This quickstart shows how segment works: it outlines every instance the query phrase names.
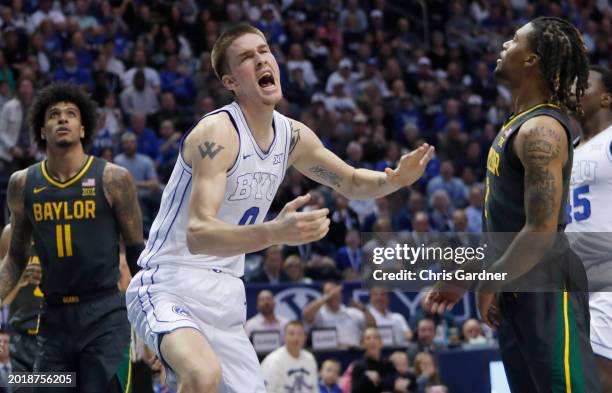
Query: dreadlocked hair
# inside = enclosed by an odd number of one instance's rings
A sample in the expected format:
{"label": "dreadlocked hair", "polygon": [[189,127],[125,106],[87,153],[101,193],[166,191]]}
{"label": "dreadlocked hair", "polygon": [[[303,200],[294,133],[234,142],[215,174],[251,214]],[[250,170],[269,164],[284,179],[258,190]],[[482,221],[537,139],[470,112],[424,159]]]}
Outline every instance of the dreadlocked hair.
{"label": "dreadlocked hair", "polygon": [[[580,101],[588,85],[589,65],[586,46],[578,30],[568,21],[554,17],[538,17],[531,22],[534,30],[528,38],[529,47],[540,57],[540,71],[552,94],[551,103],[559,106],[568,111],[581,115],[583,113]],[[576,83],[574,92],[572,87]]]}

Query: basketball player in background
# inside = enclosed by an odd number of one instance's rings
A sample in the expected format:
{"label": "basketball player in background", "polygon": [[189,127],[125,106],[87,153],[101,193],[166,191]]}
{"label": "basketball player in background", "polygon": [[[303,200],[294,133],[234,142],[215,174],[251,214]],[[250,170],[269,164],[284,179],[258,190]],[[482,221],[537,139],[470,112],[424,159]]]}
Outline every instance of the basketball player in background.
{"label": "basketball player in background", "polygon": [[76,384],[78,392],[129,391],[129,353],[130,331],[124,300],[117,288],[119,276],[119,236],[123,236],[128,264],[135,275],[137,256],[144,247],[142,235],[142,222],[135,185],[127,170],[86,154],[85,149],[92,140],[95,123],[95,103],[77,85],[53,84],[40,91],[30,109],[30,124],[39,148],[45,150],[48,159],[13,174],[9,181],[7,199],[11,215],[11,232],[9,249],[0,266],[0,297],[4,298],[17,284],[27,263],[27,252],[32,237],[42,268],[42,279],[40,287],[44,294],[44,306],[41,312],[37,340],[39,346],[33,371],[56,372],[76,371]]}
{"label": "basketball player in background", "polygon": [[179,392],[211,392],[262,393],[266,391],[258,359],[243,327],[246,316],[245,290],[241,277],[244,272],[244,254],[282,244],[299,245],[322,239],[329,229],[328,209],[320,209],[304,212],[297,211],[309,202],[309,195],[301,196],[288,203],[273,221],[263,222],[268,210],[287,169],[291,165],[312,179],[328,186],[349,198],[379,198],[411,184],[420,177],[434,150],[426,145],[402,157],[397,168],[379,172],[353,168],[324,147],[314,132],[304,125],[275,111],[274,107],[282,98],[279,67],[262,32],[248,25],[239,25],[228,30],[217,39],[212,52],[213,69],[225,87],[233,93],[236,101],[204,116],[185,136],[181,144],[179,157],[164,192],[159,213],[153,224],[147,245],[138,262],[142,269],[132,280],[126,295],[129,318],[136,331],[167,365],[168,376],[177,375]]}
{"label": "basketball player in background", "polygon": [[586,268],[589,281],[590,332],[591,345],[595,354],[604,393],[612,393],[612,238],[612,208],[609,203],[612,192],[612,70],[592,65],[589,75],[588,87],[581,101],[584,113],[581,119],[582,135],[575,151],[569,195],[567,232],[574,250],[581,258]]}
{"label": "basketball player in background", "polygon": [[[588,287],[584,267],[578,256],[568,247],[564,232],[567,217],[566,209],[573,155],[571,126],[566,112],[581,112],[580,101],[587,86],[588,60],[585,45],[577,29],[562,19],[545,17],[536,19],[518,29],[512,39],[504,43],[495,71],[497,79],[507,84],[511,90],[514,115],[505,123],[492,144],[487,160],[486,191],[483,223],[493,264],[486,270],[490,273],[509,273],[505,281],[478,282],[478,304],[481,317],[491,326],[498,327],[501,354],[512,392],[548,393],[552,391],[596,393],[601,391],[589,338]],[[426,304],[438,312],[450,309],[466,291],[447,291],[448,282],[438,282],[427,296]],[[572,97],[574,81],[577,101]]]}

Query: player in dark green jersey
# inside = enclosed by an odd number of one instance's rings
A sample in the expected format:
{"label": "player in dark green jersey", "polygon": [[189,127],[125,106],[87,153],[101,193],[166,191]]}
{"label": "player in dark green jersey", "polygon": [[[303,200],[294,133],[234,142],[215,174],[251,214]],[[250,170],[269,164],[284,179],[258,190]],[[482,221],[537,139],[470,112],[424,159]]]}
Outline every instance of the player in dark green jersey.
{"label": "player in dark green jersey", "polygon": [[41,289],[44,294],[44,305],[41,313],[38,334],[38,350],[34,371],[72,371],[77,373],[77,392],[112,392],[129,390],[129,356],[130,326],[127,318],[124,297],[118,292],[120,236],[125,243],[128,264],[133,274],[137,269],[137,259],[143,247],[142,222],[135,185],[127,170],[86,154],[86,149],[92,138],[96,119],[95,104],[79,87],[67,84],[54,84],[40,91],[31,107],[29,121],[39,147],[46,152],[47,159],[12,175],[9,182],[7,200],[11,215],[11,239],[8,253],[0,268],[0,297],[5,297],[17,283],[27,263],[26,253],[31,236],[42,267]]}
{"label": "player in dark green jersey", "polygon": [[[482,318],[491,326],[499,329],[500,350],[512,391],[521,393],[580,392],[601,392],[589,339],[589,316],[586,275],[581,261],[569,248],[563,233],[566,222],[565,212],[573,155],[571,127],[565,113],[581,111],[580,100],[587,86],[588,60],[585,45],[577,29],[566,21],[556,18],[538,18],[518,29],[513,38],[504,44],[495,72],[498,79],[510,87],[515,115],[505,123],[490,148],[487,162],[486,191],[483,223],[495,261],[487,270],[491,273],[508,273],[509,279],[504,282],[478,283],[478,305]],[[425,302],[434,310],[440,312],[453,306],[466,291],[448,291],[448,283],[437,283]],[[577,100],[573,96],[573,84]]]}

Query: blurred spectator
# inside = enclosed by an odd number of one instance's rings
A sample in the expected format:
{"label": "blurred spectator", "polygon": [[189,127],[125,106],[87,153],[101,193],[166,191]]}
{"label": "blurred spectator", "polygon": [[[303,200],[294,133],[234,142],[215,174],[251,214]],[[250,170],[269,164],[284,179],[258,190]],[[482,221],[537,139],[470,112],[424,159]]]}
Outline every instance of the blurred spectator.
{"label": "blurred spectator", "polygon": [[169,56],[166,61],[166,68],[160,72],[161,89],[165,92],[172,92],[181,105],[185,106],[193,100],[197,93],[193,80],[182,71],[179,66],[178,60],[176,56]]}
{"label": "blurred spectator", "polygon": [[53,9],[53,0],[39,0],[37,11],[32,14],[29,19],[28,30],[30,33],[34,32],[41,23],[45,20],[50,20],[58,30],[63,30],[65,26],[66,20],[65,16],[60,9]]}
{"label": "blurred spectator", "polygon": [[327,80],[325,91],[328,94],[334,94],[336,90],[336,86],[342,86],[342,90],[337,93],[340,97],[346,94],[353,94],[355,89],[354,86],[360,76],[352,71],[353,65],[352,61],[346,57],[338,63],[338,70],[332,73]]}
{"label": "blurred spectator", "polygon": [[324,282],[323,289],[323,295],[319,298],[309,303],[303,310],[303,318],[304,322],[314,328],[335,328],[338,334],[338,344],[342,347],[358,347],[362,333],[367,326],[376,326],[375,320],[369,312],[363,305],[353,300],[350,308],[342,304],[342,285],[332,281]]}
{"label": "blurred spectator", "polygon": [[127,87],[121,92],[120,97],[121,106],[124,112],[129,115],[139,112],[149,115],[157,112],[159,105],[155,91],[150,87],[146,85],[144,73],[140,70],[136,72],[131,80],[132,84]]}
{"label": "blurred spectator", "polygon": [[339,112],[344,111],[350,111],[354,112],[358,111],[357,105],[352,97],[346,94],[345,89],[345,82],[341,80],[338,80],[333,83],[332,88],[331,94],[325,98],[325,106],[327,110]]}
{"label": "blurred spectator", "polygon": [[9,174],[16,169],[22,169],[35,162],[37,148],[32,138],[27,119],[29,109],[34,97],[34,89],[33,82],[28,79],[19,79],[17,86],[17,96],[5,103],[0,112],[0,166],[4,168],[0,170],[5,171]]}
{"label": "blurred spectator", "polygon": [[447,232],[451,230],[452,221],[451,220],[453,209],[452,203],[445,189],[438,189],[433,192],[432,199],[432,211],[430,215],[430,221],[432,229],[439,232]]}
{"label": "blurred spectator", "polygon": [[154,160],[158,158],[159,150],[159,140],[155,132],[150,128],[146,127],[146,117],[145,113],[139,112],[133,112],[130,117],[130,126],[127,130],[135,135],[137,139],[137,149],[138,153],[144,154]]}
{"label": "blurred spectator", "polygon": [[425,244],[429,241],[431,229],[430,224],[429,217],[426,212],[420,211],[415,213],[412,227],[412,231],[406,233],[402,233],[402,239],[409,244],[418,245]]}
{"label": "blurred spectator", "polygon": [[419,352],[415,357],[414,362],[415,368],[415,372],[417,376],[417,382],[419,389],[419,393],[424,392],[428,384],[439,384],[440,380],[437,368],[432,354],[428,352]]}
{"label": "blurred spectator", "polygon": [[64,81],[73,84],[79,85],[89,90],[93,89],[94,83],[91,73],[89,69],[78,65],[76,53],[72,50],[67,50],[64,57],[63,67],[57,69],[54,77],[56,81]]}
{"label": "blurred spectator", "polygon": [[159,131],[160,137],[159,154],[157,158],[158,170],[161,180],[164,184],[168,181],[172,172],[178,156],[179,155],[180,141],[182,134],[176,131],[172,120],[165,120],[161,123]]}
{"label": "blurred spectator", "polygon": [[319,393],[342,393],[342,391],[338,385],[339,378],[340,376],[341,366],[340,362],[334,359],[326,359],[322,364],[319,371]]}
{"label": "blurred spectator", "polygon": [[122,153],[113,158],[115,163],[126,168],[132,176],[138,189],[138,194],[143,216],[143,222],[146,234],[157,212],[161,198],[161,189],[154,163],[152,159],[148,156],[137,152],[137,139],[136,135],[130,132],[125,132],[121,138]]}
{"label": "blurred spectator", "polygon": [[478,233],[482,231],[482,215],[483,195],[483,191],[481,185],[475,185],[470,188],[469,195],[469,206],[465,209],[468,220],[468,232]]}
{"label": "blurred spectator", "polygon": [[265,250],[262,264],[260,269],[251,276],[250,282],[255,283],[271,283],[273,284],[285,282],[289,282],[289,278],[283,270],[283,266],[282,247],[277,245],[269,247]]}
{"label": "blurred spectator", "polygon": [[289,282],[297,284],[307,284],[312,283],[312,279],[304,276],[304,268],[303,263],[299,256],[295,255],[291,255],[285,259],[284,266],[284,273],[289,277]]}
{"label": "blurred spectator", "polygon": [[[168,91],[161,94],[161,106],[150,118],[151,125],[157,129],[161,128],[161,123],[165,120],[171,120],[175,126],[176,129],[184,133],[198,120],[198,117],[194,117],[193,111],[185,109],[177,105],[175,97],[173,93]],[[212,111],[211,108],[207,108],[203,115]]]}
{"label": "blurred spectator", "polygon": [[[12,371],[12,367],[11,362],[9,349],[10,341],[10,337],[9,333],[5,330],[1,329],[0,332],[0,384],[5,387],[11,385],[8,385],[9,379],[9,375]],[[9,392],[9,390],[6,391]]]}
{"label": "blurred spectator", "polygon": [[408,346],[407,353],[410,359],[415,359],[417,353],[424,352],[428,352],[432,353],[443,348],[443,347],[433,342],[436,334],[436,327],[433,319],[425,318],[418,321],[416,333],[413,342]]}
{"label": "blurred spectator", "polygon": [[102,49],[102,53],[106,59],[106,64],[105,71],[113,73],[120,78],[125,74],[125,66],[122,60],[116,57],[116,48],[114,40],[109,38],[104,43]]}
{"label": "blurred spectator", "polygon": [[121,110],[118,106],[117,98],[115,94],[111,92],[106,92],[101,106],[98,110],[98,115],[104,118],[104,129],[107,129],[111,135],[117,135],[124,131],[123,114]]}
{"label": "blurred spectator", "polygon": [[257,310],[257,314],[248,320],[245,325],[245,330],[247,335],[251,340],[253,332],[264,331],[278,331],[282,343],[284,328],[288,321],[288,319],[275,313],[275,299],[273,294],[268,290],[261,290],[257,296],[257,302],[256,306]]}
{"label": "blurred spectator", "polygon": [[475,319],[469,319],[464,322],[462,329],[463,339],[465,344],[474,345],[482,345],[487,343],[487,339],[483,334],[479,321]]}
{"label": "blurred spectator", "polygon": [[400,380],[400,383],[406,387],[404,389],[400,389],[396,388],[395,392],[402,392],[417,393],[418,387],[416,380],[416,376],[410,367],[408,357],[406,353],[402,351],[394,351],[389,357],[389,359],[392,363],[396,372],[396,381]]}
{"label": "blurred spectator", "polygon": [[134,85],[133,81],[138,71],[140,71],[144,74],[146,85],[152,89],[155,93],[159,92],[160,86],[160,79],[158,71],[151,67],[147,66],[145,50],[137,49],[134,51],[133,62],[134,66],[126,71],[122,79],[124,87],[129,87]]}
{"label": "blurred spectator", "polygon": [[[375,211],[369,215],[365,217],[363,228],[363,232],[371,232],[375,222],[381,219],[386,219],[392,222],[396,220],[396,216],[391,213],[389,206],[389,202],[387,197],[383,197],[375,200]],[[393,230],[399,230],[399,226],[396,221],[396,224]]]}
{"label": "blurred spectator", "polygon": [[264,33],[270,45],[285,43],[286,38],[283,26],[281,22],[277,17],[275,6],[270,3],[263,4],[261,18],[254,25]]}
{"label": "blurred spectator", "polygon": [[455,206],[460,207],[464,206],[467,199],[468,192],[466,187],[462,180],[454,176],[454,167],[451,161],[446,160],[441,163],[440,174],[432,179],[428,184],[427,189],[427,194],[431,205],[433,202],[433,195],[436,190],[444,189],[452,201]]}
{"label": "blurred spectator", "polygon": [[348,199],[339,193],[334,191],[332,194],[334,197],[335,207],[330,215],[330,219],[331,219],[329,232],[327,236],[332,243],[337,247],[340,247],[344,244],[347,232],[353,229],[358,231],[360,228],[359,219],[356,213],[350,208]]}
{"label": "blurred spectator", "polygon": [[[392,363],[382,356],[382,340],[379,331],[374,327],[368,327],[364,332],[362,342],[365,352],[363,358],[356,360],[353,365],[352,378],[352,393],[374,393],[396,391],[396,373]],[[406,392],[405,385],[403,391]]]}
{"label": "blurred spectator", "polygon": [[284,346],[272,352],[265,357],[261,364],[262,370],[266,383],[268,393],[284,393],[288,391],[299,393],[319,393],[317,373],[317,363],[315,357],[309,352],[303,349],[306,340],[306,336],[304,326],[300,321],[291,321],[284,327]]}
{"label": "blurred spectator", "polygon": [[452,215],[451,232],[468,232],[468,219],[466,214],[463,209],[458,209],[453,211]]}
{"label": "blurred spectator", "polygon": [[6,82],[11,91],[15,91],[16,84],[14,74],[12,70],[6,61],[4,50],[0,49],[0,82]]}
{"label": "blurred spectator", "polygon": [[317,85],[318,79],[315,72],[312,64],[309,60],[304,57],[302,46],[298,43],[293,43],[290,47],[289,53],[287,61],[287,69],[290,74],[297,69],[301,69],[302,71],[303,81],[310,87]]}
{"label": "blurred spectator", "polygon": [[368,309],[376,321],[376,325],[379,329],[384,328],[391,328],[393,333],[393,345],[398,346],[405,346],[412,338],[412,331],[408,325],[404,316],[399,313],[393,312],[389,309],[389,295],[387,289],[382,287],[375,287],[370,290],[370,304]]}
{"label": "blurred spectator", "polygon": [[345,238],[345,246],[339,248],[335,256],[336,266],[340,272],[341,272],[345,275],[347,270],[351,270],[356,273],[360,273],[363,261],[363,251],[360,245],[360,232],[354,229],[352,229],[347,231]]}

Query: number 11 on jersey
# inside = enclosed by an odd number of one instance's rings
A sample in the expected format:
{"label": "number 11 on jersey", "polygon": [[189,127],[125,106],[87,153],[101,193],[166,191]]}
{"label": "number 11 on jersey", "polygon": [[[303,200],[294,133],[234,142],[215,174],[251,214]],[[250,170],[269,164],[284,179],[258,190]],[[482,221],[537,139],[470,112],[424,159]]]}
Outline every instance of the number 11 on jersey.
{"label": "number 11 on jersey", "polygon": [[56,235],[57,249],[58,257],[62,258],[66,256],[73,256],[72,242],[71,237],[71,228],[70,224],[57,224],[56,227]]}

